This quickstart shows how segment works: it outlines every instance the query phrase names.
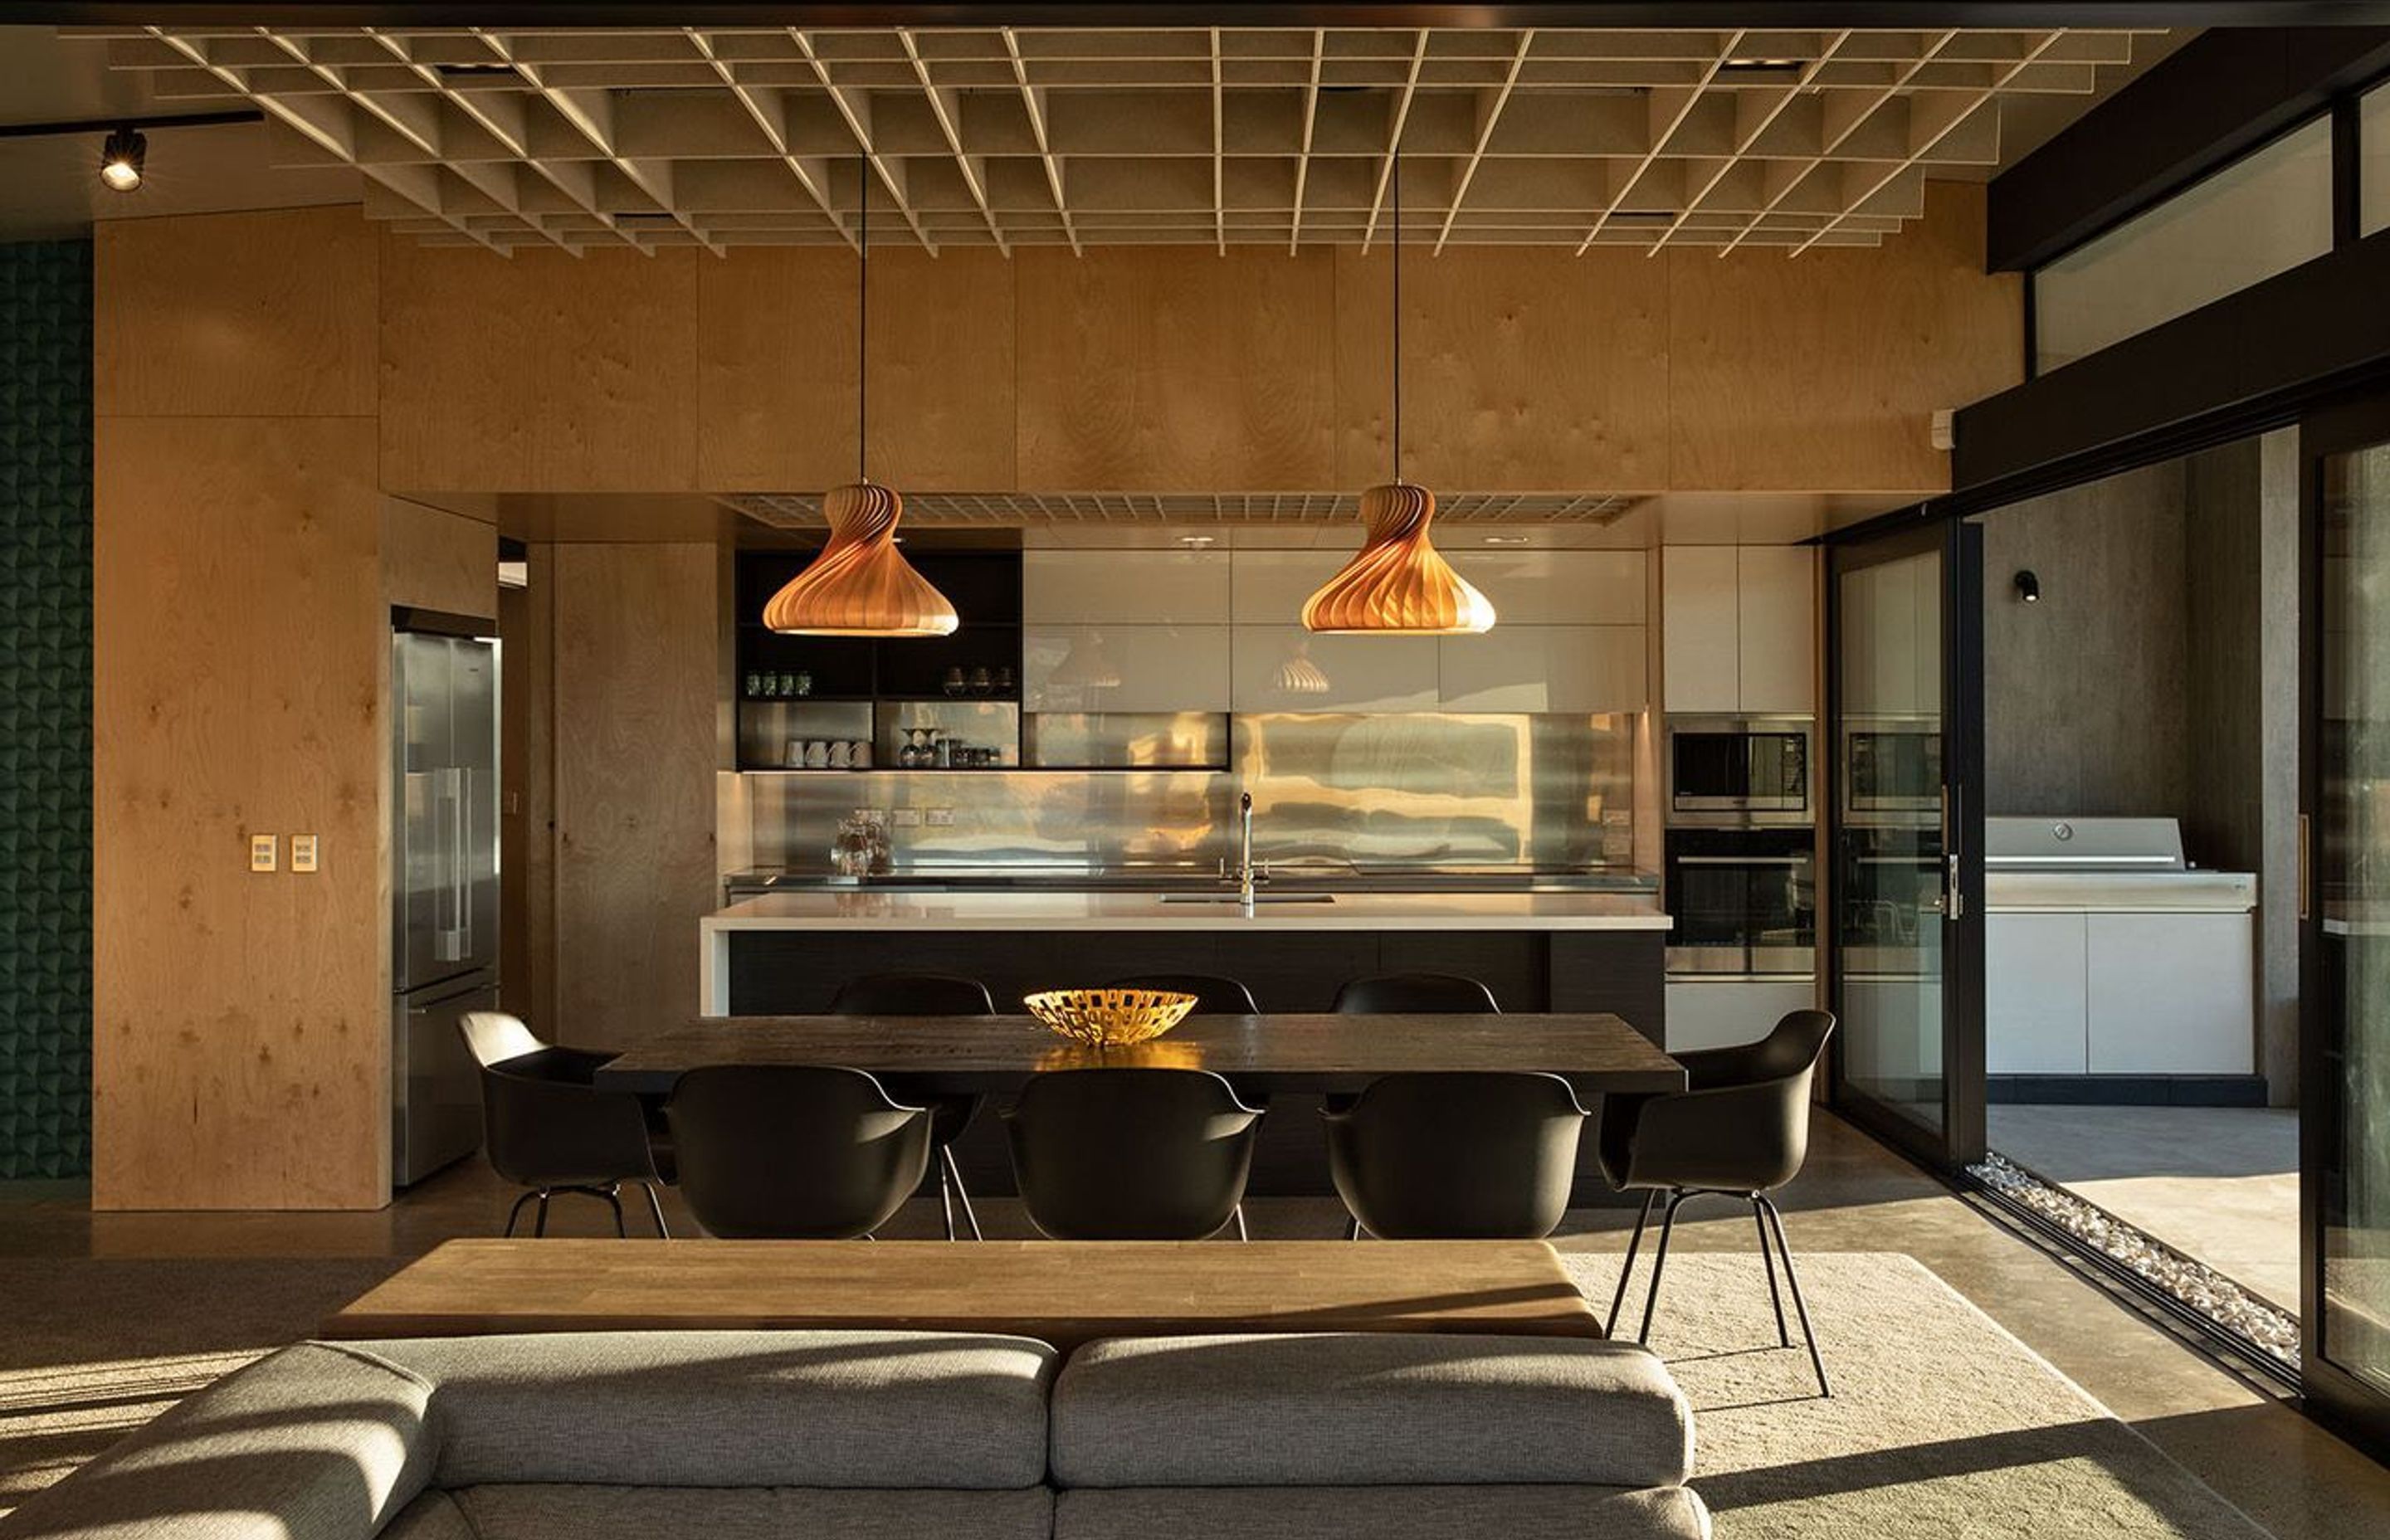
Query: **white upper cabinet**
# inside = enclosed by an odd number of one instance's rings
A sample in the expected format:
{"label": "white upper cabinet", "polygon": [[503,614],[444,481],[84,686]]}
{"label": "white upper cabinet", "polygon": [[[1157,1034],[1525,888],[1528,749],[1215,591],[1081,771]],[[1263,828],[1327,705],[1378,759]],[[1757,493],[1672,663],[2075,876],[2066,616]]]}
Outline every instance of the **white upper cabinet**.
{"label": "white upper cabinet", "polygon": [[1415,635],[1312,635],[1298,625],[1239,624],[1232,629],[1232,710],[1239,712],[1425,712],[1438,709],[1438,637]]}
{"label": "white upper cabinet", "polygon": [[1035,712],[1225,712],[1230,708],[1230,630],[1226,625],[1056,625],[1033,622],[1023,629],[1023,708]]}
{"label": "white upper cabinet", "polygon": [[1230,559],[1226,552],[1137,549],[1107,550],[1029,549],[1022,554],[1023,614],[1028,624],[1219,624],[1227,618],[1231,575]]}
{"label": "white upper cabinet", "polygon": [[1443,708],[1454,712],[1596,713],[1640,711],[1648,702],[1645,630],[1641,625],[1542,625],[1503,622],[1485,635],[1439,637],[1439,699]]}
{"label": "white upper cabinet", "polygon": [[1741,644],[1737,546],[1669,546],[1662,551],[1663,707],[1672,712],[1732,712],[1740,710]]}
{"label": "white upper cabinet", "polygon": [[1816,712],[1816,552],[1804,546],[1737,546],[1739,709],[1753,713],[1807,715]]}
{"label": "white upper cabinet", "polygon": [[1497,630],[1511,625],[1642,625],[1646,618],[1646,554],[1638,550],[1563,550],[1460,548],[1439,545],[1453,569],[1486,595],[1497,613]]}
{"label": "white upper cabinet", "polygon": [[1663,708],[1675,713],[1814,714],[1816,665],[1815,552],[1805,546],[1668,546],[1662,552]]}

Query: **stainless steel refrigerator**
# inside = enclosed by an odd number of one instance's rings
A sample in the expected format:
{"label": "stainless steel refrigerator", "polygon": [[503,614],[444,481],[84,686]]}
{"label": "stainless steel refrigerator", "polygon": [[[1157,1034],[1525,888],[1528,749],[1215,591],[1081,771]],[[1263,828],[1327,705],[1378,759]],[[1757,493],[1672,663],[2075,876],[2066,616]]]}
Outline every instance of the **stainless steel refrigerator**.
{"label": "stainless steel refrigerator", "polygon": [[497,1008],[497,691],[495,646],[490,642],[403,630],[393,635],[392,677],[394,710],[393,972],[392,1174],[396,1186],[409,1185],[477,1149],[482,1133],[478,1079],[457,1023],[465,1012]]}

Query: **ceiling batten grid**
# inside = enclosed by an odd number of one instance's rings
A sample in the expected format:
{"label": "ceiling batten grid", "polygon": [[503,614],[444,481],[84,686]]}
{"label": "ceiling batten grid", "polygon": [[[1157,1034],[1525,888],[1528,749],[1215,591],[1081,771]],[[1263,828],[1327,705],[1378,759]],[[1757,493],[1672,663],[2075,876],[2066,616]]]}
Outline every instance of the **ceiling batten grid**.
{"label": "ceiling batten grid", "polygon": [[[906,500],[906,518],[908,527],[1047,527],[1066,525],[1133,525],[1150,528],[1177,524],[1333,528],[1349,524],[1360,507],[1359,494],[1345,492],[1168,493],[1083,492],[920,494]],[[1602,527],[1614,523],[1648,499],[1642,493],[1464,494],[1440,500],[1436,518],[1445,524]],[[723,494],[721,504],[762,524],[783,529],[819,529],[825,524],[822,495],[811,494]]]}
{"label": "ceiling batten grid", "polygon": [[367,213],[426,243],[518,247],[854,245],[855,193],[840,160],[861,153],[869,181],[923,250],[1171,244],[1374,248],[1398,143],[1428,213],[1415,237],[1439,250],[1457,246],[1803,250],[1875,245],[1921,218],[1926,179],[1982,179],[2001,165],[2000,121],[2008,105],[2029,97],[2090,100],[2143,34],[2130,29],[1399,28],[1348,26],[379,26],[173,24],[76,30],[109,39],[112,65],[146,73],[158,98],[243,96],[267,113],[288,160],[353,165],[367,178]]}

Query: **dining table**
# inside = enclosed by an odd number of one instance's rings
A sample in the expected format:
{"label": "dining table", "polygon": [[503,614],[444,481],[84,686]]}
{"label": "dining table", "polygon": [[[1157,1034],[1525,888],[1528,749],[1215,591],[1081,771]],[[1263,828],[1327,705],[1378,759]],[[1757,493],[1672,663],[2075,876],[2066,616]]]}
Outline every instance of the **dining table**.
{"label": "dining table", "polygon": [[1279,1013],[1189,1016],[1163,1034],[1135,1045],[1095,1046],[1064,1037],[1032,1016],[707,1016],[673,1025],[627,1049],[595,1072],[597,1087],[662,1097],[691,1068],[718,1065],[836,1065],[905,1078],[908,1086],[932,1094],[999,1094],[1016,1091],[1035,1074],[1081,1069],[1168,1068],[1215,1072],[1258,1093],[1352,1094],[1381,1076],[1407,1072],[1521,1072],[1556,1074],[1586,1095],[1662,1093],[1686,1088],[1684,1068],[1626,1020],[1612,1013],[1514,1013],[1471,1014]]}

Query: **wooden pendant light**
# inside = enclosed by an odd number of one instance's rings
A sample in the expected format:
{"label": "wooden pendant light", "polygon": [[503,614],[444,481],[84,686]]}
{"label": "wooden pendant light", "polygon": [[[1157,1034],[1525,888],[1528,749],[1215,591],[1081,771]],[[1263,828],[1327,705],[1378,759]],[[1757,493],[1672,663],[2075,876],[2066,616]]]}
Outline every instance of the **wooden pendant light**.
{"label": "wooden pendant light", "polygon": [[770,630],[785,634],[887,637],[945,636],[958,629],[958,615],[952,603],[911,566],[895,542],[894,531],[902,511],[902,498],[893,490],[872,483],[867,477],[867,375],[868,173],[860,158],[857,163],[859,214],[858,256],[858,481],[828,491],[822,503],[830,535],[821,553],[766,603],[762,619]]}
{"label": "wooden pendant light", "polygon": [[900,637],[949,635],[958,628],[958,616],[953,605],[912,567],[894,542],[893,532],[901,513],[901,498],[893,490],[866,481],[834,488],[823,499],[831,537],[820,555],[767,602],[763,620],[771,631],[790,634]]}
{"label": "wooden pendant light", "polygon": [[1345,633],[1476,634],[1495,624],[1496,611],[1484,594],[1458,575],[1432,545],[1427,530],[1434,509],[1433,495],[1422,487],[1398,482],[1372,487],[1362,494],[1361,508],[1367,533],[1362,551],[1306,601],[1302,612],[1303,624],[1313,632]]}
{"label": "wooden pendant light", "polygon": [[1392,163],[1392,441],[1394,481],[1366,490],[1359,502],[1366,531],[1363,548],[1304,603],[1301,616],[1304,626],[1313,632],[1450,635],[1484,633],[1495,624],[1496,611],[1484,594],[1461,578],[1433,548],[1428,533],[1435,505],[1433,493],[1401,480],[1401,217],[1399,146]]}

